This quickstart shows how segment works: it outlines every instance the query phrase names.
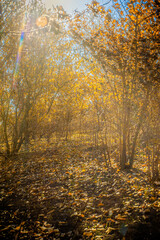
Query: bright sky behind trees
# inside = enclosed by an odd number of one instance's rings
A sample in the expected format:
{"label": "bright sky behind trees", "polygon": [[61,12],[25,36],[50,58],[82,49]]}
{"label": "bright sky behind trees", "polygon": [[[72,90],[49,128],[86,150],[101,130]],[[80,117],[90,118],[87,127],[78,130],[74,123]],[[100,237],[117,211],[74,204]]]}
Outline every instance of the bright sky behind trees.
{"label": "bright sky behind trees", "polygon": [[[58,5],[62,5],[67,12],[71,13],[75,10],[80,11],[86,8],[86,4],[89,4],[93,1],[91,0],[43,0],[43,1],[45,4],[47,8],[51,8],[53,4],[54,6]],[[98,2],[102,3],[105,2],[103,1],[105,0],[102,0]]]}

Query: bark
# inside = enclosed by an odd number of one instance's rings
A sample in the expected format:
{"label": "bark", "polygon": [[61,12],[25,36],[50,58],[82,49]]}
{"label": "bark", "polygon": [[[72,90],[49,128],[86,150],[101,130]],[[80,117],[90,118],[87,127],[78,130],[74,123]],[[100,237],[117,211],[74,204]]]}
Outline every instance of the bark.
{"label": "bark", "polygon": [[122,150],[120,162],[121,169],[124,169],[127,161],[126,150],[127,135],[126,121],[126,117],[125,119],[126,116],[124,116],[123,129],[123,141]]}
{"label": "bark", "polygon": [[135,133],[135,135],[133,141],[131,155],[129,161],[130,168],[134,167],[133,166],[135,153],[136,145],[138,137],[143,121],[145,112],[147,108],[148,101],[149,95],[149,90],[148,88],[147,93],[145,100],[143,104],[139,118],[139,123],[138,121],[137,127]]}
{"label": "bark", "polygon": [[7,127],[8,113],[8,109],[6,115],[5,112],[3,116],[2,114],[3,126],[4,136],[6,148],[6,153],[8,157],[10,154],[10,147],[8,138]]}

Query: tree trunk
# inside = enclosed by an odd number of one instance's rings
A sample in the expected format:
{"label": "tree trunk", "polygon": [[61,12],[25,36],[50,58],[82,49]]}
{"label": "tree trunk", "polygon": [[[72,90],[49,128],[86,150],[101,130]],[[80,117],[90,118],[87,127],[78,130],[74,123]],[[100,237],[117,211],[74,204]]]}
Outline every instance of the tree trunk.
{"label": "tree trunk", "polygon": [[143,119],[147,106],[149,94],[149,90],[147,90],[147,94],[145,100],[143,104],[139,118],[139,121],[136,129],[135,134],[133,141],[132,149],[131,154],[129,161],[130,168],[134,167],[133,166],[134,159],[136,146],[137,140],[140,130],[140,129],[142,125]]}
{"label": "tree trunk", "polygon": [[126,103],[124,99],[123,115],[124,114],[123,118],[123,122],[122,137],[122,149],[120,162],[120,166],[122,170],[125,168],[127,161],[127,151],[126,153],[127,147],[127,132],[128,128],[127,119]]}
{"label": "tree trunk", "polygon": [[122,150],[120,162],[121,169],[124,169],[126,164],[127,159],[126,152],[126,140],[127,140],[126,136],[127,134],[125,125],[124,123],[123,130],[123,141]]}
{"label": "tree trunk", "polygon": [[5,122],[4,131],[5,141],[6,149],[6,153],[8,157],[10,154],[10,148],[8,139],[7,130],[6,124]]}

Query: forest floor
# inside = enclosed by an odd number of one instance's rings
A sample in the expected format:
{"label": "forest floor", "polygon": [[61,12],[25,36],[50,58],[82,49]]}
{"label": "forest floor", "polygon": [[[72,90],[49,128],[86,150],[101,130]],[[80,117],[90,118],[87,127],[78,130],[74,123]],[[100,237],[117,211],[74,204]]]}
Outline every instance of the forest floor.
{"label": "forest floor", "polygon": [[160,200],[159,202],[160,193],[159,189],[154,189],[147,179],[146,173],[143,169],[143,165],[139,163],[135,164],[135,168],[130,171],[121,171],[112,163],[112,168],[108,168],[105,162],[101,157],[93,158],[93,154],[88,150],[79,150],[70,146],[51,150],[41,151],[24,154],[20,154],[16,157],[12,159],[8,159],[5,163],[1,164],[1,199],[0,197],[1,206],[0,239],[4,240],[33,239],[37,240],[64,239],[86,239],[99,240],[103,239],[114,240],[122,239],[129,240],[156,240],[160,239]]}

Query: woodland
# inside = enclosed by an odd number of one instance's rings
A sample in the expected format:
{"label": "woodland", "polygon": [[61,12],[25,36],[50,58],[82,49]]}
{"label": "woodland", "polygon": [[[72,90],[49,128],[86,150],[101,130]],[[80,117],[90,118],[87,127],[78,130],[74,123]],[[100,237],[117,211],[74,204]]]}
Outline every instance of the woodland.
{"label": "woodland", "polygon": [[88,240],[160,240],[160,118],[160,5],[158,0],[109,0],[101,4],[97,1],[87,4],[85,10],[80,12],[76,9],[73,15],[68,14],[62,6],[55,6],[51,9],[46,9],[43,3],[39,0],[1,0],[0,5],[0,154],[0,201],[1,205],[0,226],[0,239],[5,240],[18,240],[23,239],[30,240]]}

